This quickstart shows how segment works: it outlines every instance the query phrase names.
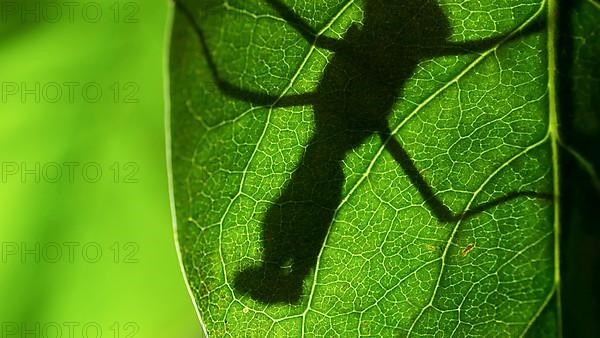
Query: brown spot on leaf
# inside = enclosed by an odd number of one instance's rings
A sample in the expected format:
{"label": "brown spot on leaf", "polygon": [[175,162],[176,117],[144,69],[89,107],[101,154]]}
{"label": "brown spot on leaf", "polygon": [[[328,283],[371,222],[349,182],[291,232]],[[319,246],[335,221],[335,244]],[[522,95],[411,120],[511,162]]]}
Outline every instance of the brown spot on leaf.
{"label": "brown spot on leaf", "polygon": [[465,256],[475,247],[475,245],[474,243],[470,243],[462,250],[461,255],[462,256],[464,257]]}

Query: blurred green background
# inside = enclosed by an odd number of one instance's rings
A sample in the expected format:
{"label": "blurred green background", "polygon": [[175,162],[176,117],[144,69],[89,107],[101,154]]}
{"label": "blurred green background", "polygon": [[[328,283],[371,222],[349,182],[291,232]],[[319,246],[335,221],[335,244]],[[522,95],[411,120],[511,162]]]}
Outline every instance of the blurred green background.
{"label": "blurred green background", "polygon": [[165,53],[171,9],[166,0],[123,1],[115,0],[78,2],[33,0],[1,0],[0,5],[0,160],[2,164],[0,198],[0,240],[2,247],[0,262],[0,319],[3,337],[22,337],[29,330],[39,330],[37,337],[55,337],[57,329],[67,338],[71,326],[75,337],[101,337],[95,333],[100,328],[103,337],[200,337],[201,330],[181,273],[173,240],[166,169],[164,129]]}

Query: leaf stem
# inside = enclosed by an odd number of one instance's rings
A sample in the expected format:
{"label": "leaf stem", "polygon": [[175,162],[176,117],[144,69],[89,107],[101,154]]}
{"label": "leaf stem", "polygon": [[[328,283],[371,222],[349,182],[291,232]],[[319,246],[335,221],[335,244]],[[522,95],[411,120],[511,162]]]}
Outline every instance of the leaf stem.
{"label": "leaf stem", "polygon": [[557,83],[557,53],[558,33],[557,29],[559,12],[558,11],[558,0],[548,0],[547,24],[548,34],[547,42],[548,58],[548,83],[549,105],[549,132],[551,144],[553,164],[554,210],[554,285],[556,293],[557,325],[558,337],[562,337],[562,313],[561,290],[560,261],[560,179],[559,156],[559,131],[558,108]]}

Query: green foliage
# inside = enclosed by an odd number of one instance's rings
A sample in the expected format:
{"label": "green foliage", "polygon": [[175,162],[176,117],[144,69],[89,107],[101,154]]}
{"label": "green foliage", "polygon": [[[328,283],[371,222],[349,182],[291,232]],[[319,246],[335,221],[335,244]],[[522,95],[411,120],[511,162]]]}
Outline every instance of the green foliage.
{"label": "green foliage", "polygon": [[[169,7],[164,0],[119,1],[103,0],[79,2],[44,0],[7,0],[0,3],[0,142],[0,205],[0,337],[142,337],[146,338],[189,337],[200,328],[183,281],[173,244],[165,167],[163,74]],[[140,170],[134,177],[139,183],[124,183],[125,171],[122,165],[133,161]],[[134,17],[138,23],[115,22],[115,9],[120,8],[120,19],[131,13],[126,7],[140,10]],[[84,176],[83,166],[102,168],[100,179],[93,183]],[[122,86],[133,83],[139,89],[134,97],[136,104],[122,99],[132,93]],[[137,251],[132,257],[137,263],[124,263],[124,257],[134,251],[126,251],[125,244],[133,242]],[[95,97],[94,88],[102,88],[98,102],[90,102],[82,88],[90,85],[89,97]],[[85,19],[84,10],[87,6],[91,17],[95,16],[95,7],[103,11],[97,22]],[[102,249],[99,261],[86,259],[96,255],[94,248]],[[11,175],[8,168],[14,164],[20,169]],[[112,170],[117,161],[121,167],[119,174]],[[120,95],[115,95],[114,88],[120,88]]]}
{"label": "green foliage", "polygon": [[557,124],[554,75],[548,71],[556,45],[547,29],[555,23],[546,2],[513,0],[476,2],[415,0],[394,2],[374,1],[255,1],[183,1],[175,17],[171,54],[172,130],[172,157],[179,240],[187,276],[208,333],[214,336],[339,336],[476,335],[481,336],[556,335],[560,328],[556,231],[558,207],[553,201],[558,192]]}

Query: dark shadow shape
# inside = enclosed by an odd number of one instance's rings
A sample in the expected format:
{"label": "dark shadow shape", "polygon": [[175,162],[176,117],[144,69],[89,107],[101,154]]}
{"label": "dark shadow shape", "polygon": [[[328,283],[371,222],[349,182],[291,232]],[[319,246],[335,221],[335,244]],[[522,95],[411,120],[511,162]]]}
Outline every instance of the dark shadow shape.
{"label": "dark shadow shape", "polygon": [[256,93],[234,86],[220,77],[202,31],[189,11],[178,2],[178,8],[187,17],[199,39],[215,82],[224,95],[258,105],[277,107],[312,105],[314,109],[315,131],[304,152],[301,161],[275,203],[268,211],[263,222],[262,242],[264,250],[262,265],[240,271],[234,282],[236,290],[264,303],[298,303],[301,298],[304,280],[315,266],[334,216],[342,198],[342,186],[344,182],[343,161],[347,154],[359,146],[370,136],[379,134],[389,152],[406,173],[436,217],[442,222],[456,222],[518,197],[549,198],[548,194],[529,192],[513,192],[456,215],[439,199],[412,162],[408,154],[390,134],[387,119],[405,84],[421,61],[444,55],[455,55],[484,52],[501,43],[534,31],[539,28],[539,22],[517,33],[476,41],[458,43],[447,41],[451,34],[448,20],[435,0],[407,0],[399,1],[367,0],[363,26],[353,25],[341,40],[320,36],[294,12],[279,0],[264,0],[306,40],[317,47],[332,50],[335,54],[326,67],[316,92],[281,97],[263,93]]}
{"label": "dark shadow shape", "polygon": [[553,195],[548,193],[543,193],[531,191],[521,191],[511,192],[501,197],[485,202],[462,213],[454,214],[435,194],[435,193],[420,173],[407,153],[396,139],[389,133],[385,133],[380,136],[388,151],[394,159],[402,168],[411,182],[416,188],[436,218],[441,222],[450,223],[468,219],[486,210],[520,197],[536,198],[552,200]]}

